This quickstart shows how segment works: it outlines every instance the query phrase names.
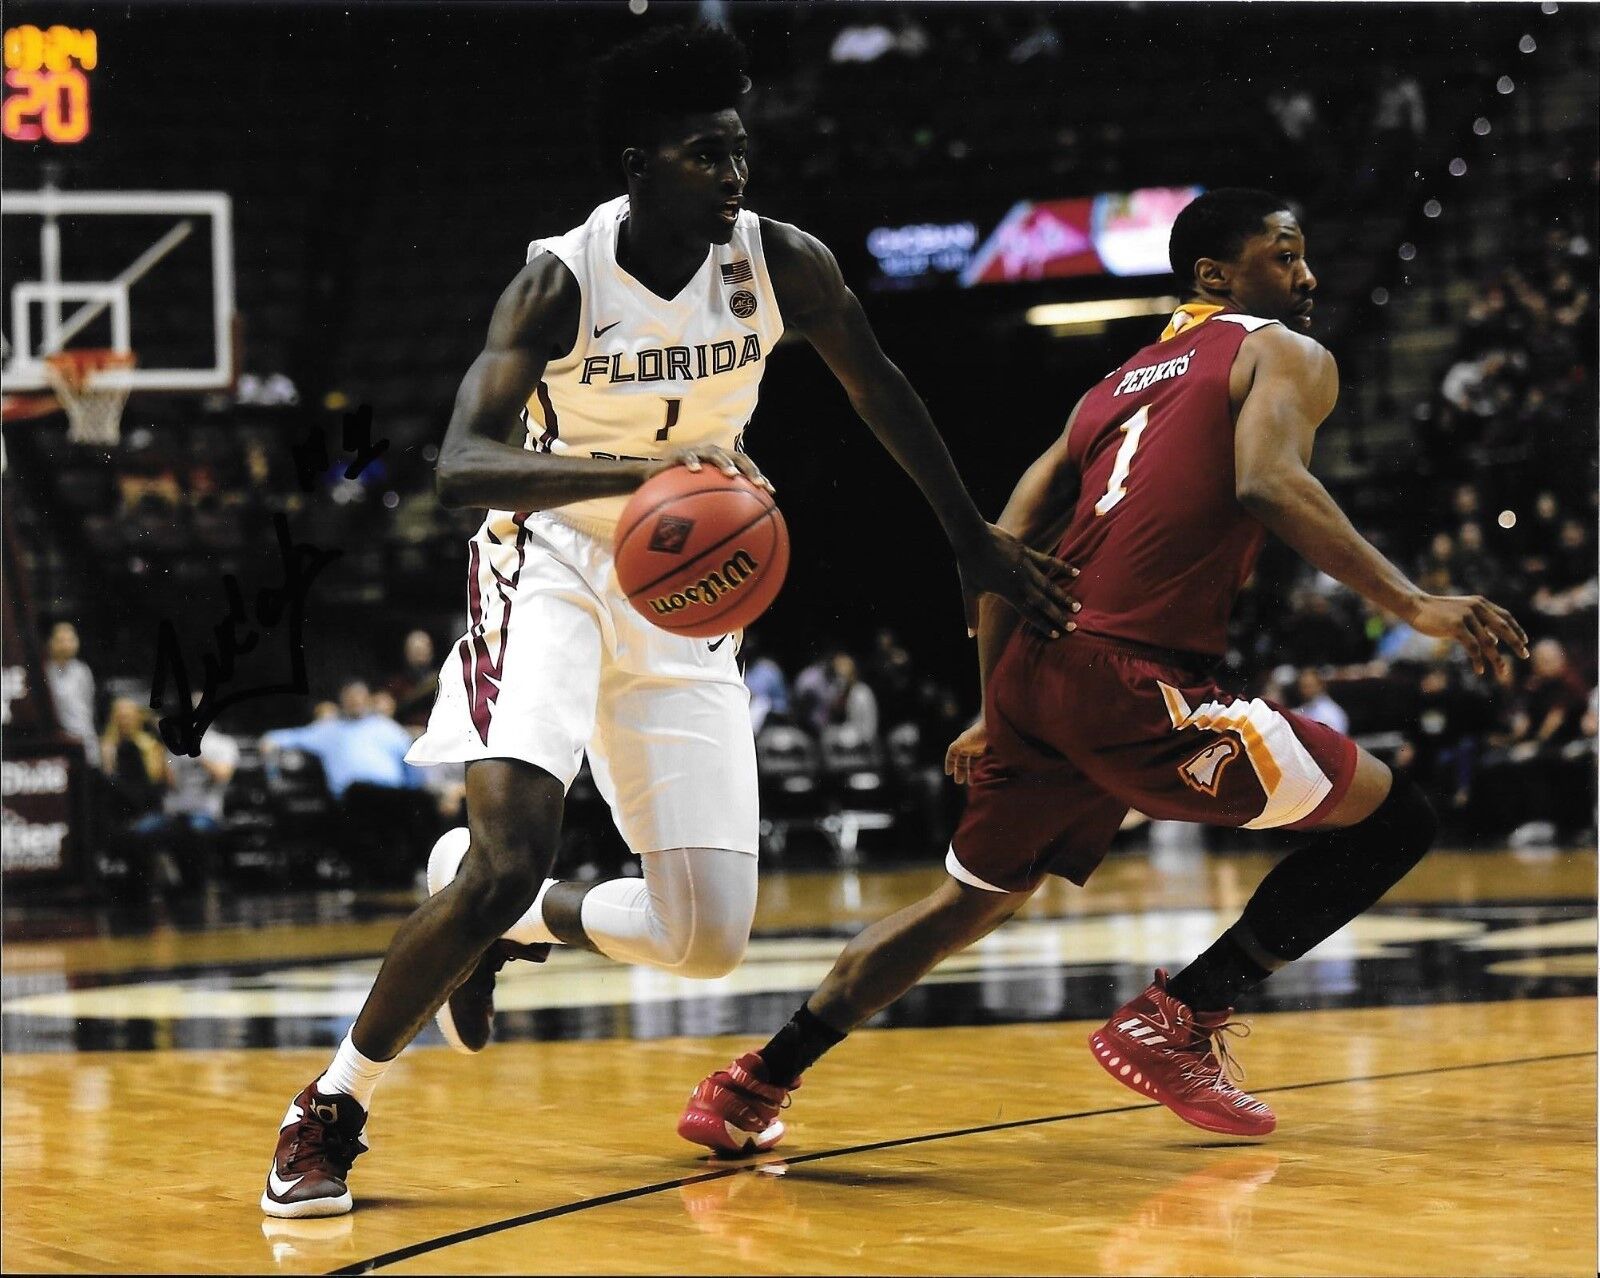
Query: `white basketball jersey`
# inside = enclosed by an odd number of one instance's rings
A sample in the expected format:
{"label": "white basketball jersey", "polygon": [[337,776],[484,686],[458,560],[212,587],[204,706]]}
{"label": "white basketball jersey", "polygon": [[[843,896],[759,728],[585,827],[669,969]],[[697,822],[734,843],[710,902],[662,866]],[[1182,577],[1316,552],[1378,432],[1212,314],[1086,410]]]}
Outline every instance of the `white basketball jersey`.
{"label": "white basketball jersey", "polygon": [[[581,295],[577,342],[569,355],[550,363],[527,407],[527,448],[565,455],[611,459],[652,459],[679,445],[708,443],[734,450],[753,414],[766,361],[784,329],[766,266],[757,215],[741,209],[729,245],[711,245],[704,264],[675,297],[666,300],[648,289],[617,264],[617,238],[629,209],[627,196],[599,205],[582,225],[561,236],[534,240],[528,247],[529,262],[542,251],[556,255],[576,277]],[[629,497],[621,495],[554,507],[549,514],[584,530],[609,536]]]}

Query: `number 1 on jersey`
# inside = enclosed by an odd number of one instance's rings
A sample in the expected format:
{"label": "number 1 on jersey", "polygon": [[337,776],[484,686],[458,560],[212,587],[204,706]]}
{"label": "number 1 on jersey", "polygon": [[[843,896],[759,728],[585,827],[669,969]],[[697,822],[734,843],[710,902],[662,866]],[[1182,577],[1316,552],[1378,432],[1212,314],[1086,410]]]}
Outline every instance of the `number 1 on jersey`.
{"label": "number 1 on jersey", "polygon": [[681,403],[680,399],[669,399],[665,401],[667,407],[665,423],[656,433],[655,440],[659,442],[668,440],[670,431],[678,421]]}
{"label": "number 1 on jersey", "polygon": [[1096,515],[1105,515],[1126,496],[1126,483],[1134,454],[1138,447],[1142,433],[1148,423],[1149,405],[1139,408],[1120,428],[1124,433],[1125,437],[1117,452],[1106,491],[1096,503],[1094,508]]}

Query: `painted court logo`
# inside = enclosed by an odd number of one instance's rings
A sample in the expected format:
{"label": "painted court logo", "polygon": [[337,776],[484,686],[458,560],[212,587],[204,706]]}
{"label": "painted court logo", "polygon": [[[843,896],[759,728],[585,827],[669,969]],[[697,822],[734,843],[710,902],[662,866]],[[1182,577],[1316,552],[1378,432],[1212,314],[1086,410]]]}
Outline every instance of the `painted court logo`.
{"label": "painted court logo", "polygon": [[1178,768],[1180,778],[1192,789],[1212,797],[1218,794],[1223,773],[1230,762],[1241,753],[1240,747],[1232,738],[1224,737],[1211,743]]}
{"label": "painted court logo", "polygon": [[710,571],[693,584],[667,594],[654,597],[649,600],[650,609],[658,616],[670,615],[690,606],[714,604],[723,597],[739,590],[757,571],[760,565],[746,550],[740,549],[718,568]]}
{"label": "painted court logo", "polygon": [[650,551],[676,554],[681,552],[694,526],[693,520],[671,515],[664,515],[658,522],[647,545]]}

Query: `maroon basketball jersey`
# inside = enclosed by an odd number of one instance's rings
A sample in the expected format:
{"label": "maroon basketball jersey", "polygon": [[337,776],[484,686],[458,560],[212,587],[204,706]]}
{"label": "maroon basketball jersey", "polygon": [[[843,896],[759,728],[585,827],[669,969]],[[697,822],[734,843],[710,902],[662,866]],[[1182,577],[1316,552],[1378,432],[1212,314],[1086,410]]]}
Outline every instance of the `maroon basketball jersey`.
{"label": "maroon basketball jersey", "polygon": [[1175,319],[1189,322],[1141,351],[1087,393],[1072,428],[1068,450],[1083,479],[1074,516],[1055,553],[1081,571],[1072,590],[1083,606],[1075,621],[1083,629],[1165,648],[1219,655],[1226,651],[1226,624],[1237,594],[1252,569],[1264,538],[1264,528],[1238,504],[1235,493],[1234,434],[1228,378],[1241,342],[1255,329],[1272,322],[1208,306],[1184,307]]}

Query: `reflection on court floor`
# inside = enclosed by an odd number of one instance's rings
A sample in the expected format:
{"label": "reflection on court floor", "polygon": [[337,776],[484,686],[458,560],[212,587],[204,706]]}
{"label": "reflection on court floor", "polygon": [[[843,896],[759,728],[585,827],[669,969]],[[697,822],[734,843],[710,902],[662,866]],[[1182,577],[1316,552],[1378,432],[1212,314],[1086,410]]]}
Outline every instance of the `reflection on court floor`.
{"label": "reflection on court floor", "polygon": [[[7,1049],[29,1051],[334,1045],[357,1013],[377,971],[379,959],[361,956],[285,966],[220,964],[190,973],[147,973],[122,977],[36,973],[6,977],[3,1005]],[[1571,996],[1594,989],[1597,930],[1594,912],[1583,904],[1541,904],[1421,907],[1363,915],[1265,986],[1249,1003],[1256,1010]],[[896,1026],[1048,1021],[1084,1015],[1137,993],[1156,966],[1179,967],[1232,921],[1218,910],[1196,909],[1017,921],[948,961],[875,1023]],[[757,938],[738,970],[716,981],[695,981],[647,968],[622,966],[584,952],[559,952],[545,965],[513,964],[503,972],[496,989],[499,1040],[656,1037],[762,1031],[776,1025],[825,976],[843,943],[842,934]]]}

